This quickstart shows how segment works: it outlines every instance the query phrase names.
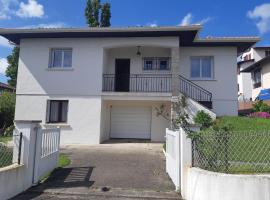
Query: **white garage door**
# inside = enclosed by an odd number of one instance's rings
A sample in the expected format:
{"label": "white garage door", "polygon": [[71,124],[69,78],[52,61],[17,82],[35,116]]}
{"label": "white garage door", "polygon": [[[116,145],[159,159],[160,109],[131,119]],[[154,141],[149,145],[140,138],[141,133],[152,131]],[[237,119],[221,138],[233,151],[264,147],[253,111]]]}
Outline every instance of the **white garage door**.
{"label": "white garage door", "polygon": [[150,139],[151,135],[151,107],[127,107],[113,106],[111,109],[111,138],[131,138],[146,139]]}

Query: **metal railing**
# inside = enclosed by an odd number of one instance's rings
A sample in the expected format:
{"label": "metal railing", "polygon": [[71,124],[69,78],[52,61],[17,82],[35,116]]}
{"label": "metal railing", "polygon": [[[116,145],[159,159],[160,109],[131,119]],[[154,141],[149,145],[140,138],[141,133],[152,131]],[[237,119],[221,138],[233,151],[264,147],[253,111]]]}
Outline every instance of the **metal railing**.
{"label": "metal railing", "polygon": [[179,91],[185,95],[199,102],[211,102],[212,100],[212,93],[203,88],[191,81],[180,75],[179,76],[180,84]]}
{"label": "metal railing", "polygon": [[107,74],[103,74],[103,91],[107,91],[112,92],[112,91],[117,92],[125,91],[126,92],[171,92],[172,79],[172,75],[170,74],[137,74],[123,75]]}
{"label": "metal railing", "polygon": [[[17,133],[19,134],[14,134],[13,137],[0,136],[0,139],[2,139],[0,143],[0,168],[8,166],[15,163],[21,164],[21,154],[22,142],[23,136],[22,138],[22,133]],[[14,148],[16,148],[16,151],[14,151]],[[14,154],[15,152],[15,156]]]}
{"label": "metal railing", "polygon": [[238,173],[270,173],[270,132],[261,132],[257,133],[247,132],[232,132],[228,133],[224,132],[205,132],[195,139],[192,140],[192,166],[201,168],[207,170],[216,172],[231,173],[233,174]]}

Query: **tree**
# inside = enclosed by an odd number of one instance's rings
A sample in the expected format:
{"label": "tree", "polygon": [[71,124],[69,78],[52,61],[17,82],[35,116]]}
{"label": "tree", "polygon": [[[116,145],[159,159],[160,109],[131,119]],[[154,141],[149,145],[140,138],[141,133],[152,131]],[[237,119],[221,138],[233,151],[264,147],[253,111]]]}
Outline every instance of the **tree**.
{"label": "tree", "polygon": [[85,15],[87,23],[89,27],[109,27],[110,25],[110,20],[111,16],[110,5],[109,3],[104,3],[103,6],[100,2],[100,0],[87,0],[87,2],[85,10]]}
{"label": "tree", "polygon": [[6,76],[10,78],[8,81],[8,84],[11,86],[16,87],[17,79],[18,64],[19,58],[19,47],[14,47],[13,51],[12,49],[12,54],[7,57],[8,66],[6,70]]}
{"label": "tree", "polygon": [[100,26],[103,27],[109,27],[111,26],[110,22],[111,16],[110,5],[109,3],[105,3],[102,7],[101,12],[101,17]]}
{"label": "tree", "polygon": [[14,93],[4,92],[0,97],[0,126],[1,130],[2,128],[4,129],[12,125],[13,124],[15,108],[15,100],[16,98]]}

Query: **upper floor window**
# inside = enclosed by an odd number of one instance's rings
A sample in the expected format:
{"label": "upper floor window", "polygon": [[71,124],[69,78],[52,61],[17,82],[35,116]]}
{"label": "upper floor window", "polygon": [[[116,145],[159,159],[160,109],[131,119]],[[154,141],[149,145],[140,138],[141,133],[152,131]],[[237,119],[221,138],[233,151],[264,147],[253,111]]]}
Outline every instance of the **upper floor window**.
{"label": "upper floor window", "polygon": [[254,71],[253,72],[253,87],[256,88],[261,87],[261,69],[259,69],[261,68],[257,69]]}
{"label": "upper floor window", "polygon": [[63,123],[67,122],[68,105],[68,101],[66,100],[49,100],[47,104],[47,123]]}
{"label": "upper floor window", "polygon": [[209,56],[205,56],[203,57],[191,57],[191,68],[190,77],[196,79],[212,79],[213,77],[213,57]]}
{"label": "upper floor window", "polygon": [[50,57],[49,68],[68,68],[72,67],[72,49],[51,49],[50,53]]}
{"label": "upper floor window", "polygon": [[265,57],[270,56],[270,50],[266,50],[268,51],[265,51]]}
{"label": "upper floor window", "polygon": [[170,58],[166,57],[159,57],[157,58],[144,58],[144,62],[142,63],[144,63],[143,70],[170,70]]}

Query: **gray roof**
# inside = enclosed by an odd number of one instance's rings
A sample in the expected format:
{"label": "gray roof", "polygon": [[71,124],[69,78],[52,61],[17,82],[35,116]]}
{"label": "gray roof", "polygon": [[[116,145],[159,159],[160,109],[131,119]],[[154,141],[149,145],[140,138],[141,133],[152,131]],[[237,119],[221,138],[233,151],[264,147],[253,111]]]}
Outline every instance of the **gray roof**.
{"label": "gray roof", "polygon": [[25,29],[8,29],[0,28],[0,35],[4,37],[10,41],[15,44],[20,44],[20,40],[26,38],[76,38],[99,37],[155,37],[172,36],[176,36],[181,38],[179,46],[234,46],[238,48],[238,52],[242,52],[253,45],[261,39],[258,37],[218,37],[198,38],[198,34],[202,27],[201,25],[189,25],[187,26],[177,26],[155,27],[123,27],[119,28],[113,27],[103,28],[105,27],[83,28],[47,28]]}
{"label": "gray roof", "polygon": [[241,71],[242,72],[251,72],[256,69],[262,67],[262,65],[264,65],[268,63],[270,63],[270,56],[266,56],[268,57],[265,57],[262,59],[252,64],[246,68]]}

